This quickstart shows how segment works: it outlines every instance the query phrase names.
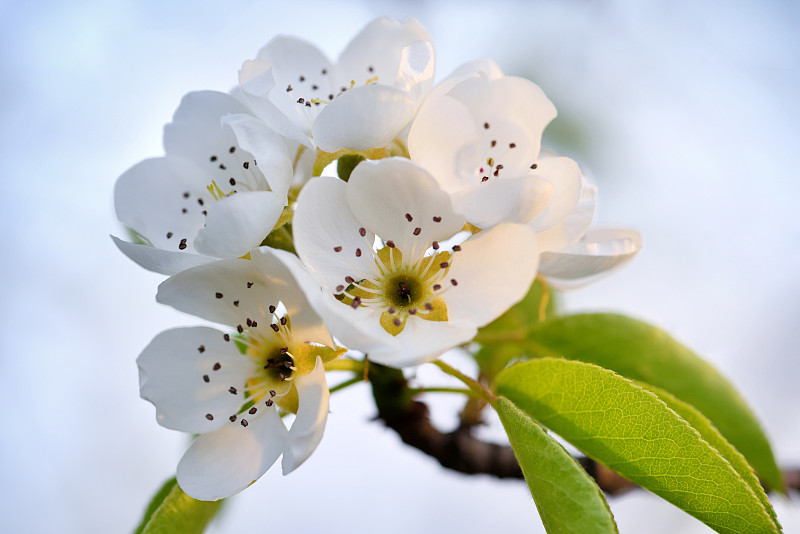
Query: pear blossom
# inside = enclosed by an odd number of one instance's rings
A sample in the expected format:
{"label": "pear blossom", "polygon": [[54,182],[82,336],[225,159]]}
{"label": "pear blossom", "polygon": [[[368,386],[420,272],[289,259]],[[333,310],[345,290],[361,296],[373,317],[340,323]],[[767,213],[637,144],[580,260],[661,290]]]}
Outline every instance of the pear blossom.
{"label": "pear blossom", "polygon": [[434,51],[426,30],[414,18],[403,21],[380,18],[367,25],[350,42],[334,64],[313,45],[297,38],[282,36],[275,38],[259,51],[257,58],[244,62],[239,75],[241,94],[257,115],[283,135],[310,148],[333,154],[341,150],[361,151],[385,147],[395,140],[409,123],[432,86],[434,71]]}
{"label": "pear blossom", "polygon": [[175,274],[183,269],[220,258],[240,257],[260,245],[279,219],[287,203],[287,195],[292,177],[292,164],[284,139],[250,115],[247,107],[229,95],[212,91],[187,93],[164,132],[165,156],[144,160],[123,173],[115,184],[115,207],[118,218],[148,244],[130,243],[113,237],[118,247],[132,259],[147,269],[164,274]]}
{"label": "pear blossom", "polygon": [[[317,314],[311,308],[304,294],[315,289],[296,256],[264,246],[251,252],[252,260],[236,259],[221,260],[191,268],[166,280],[159,286],[157,301],[232,328],[225,332],[205,326],[170,329],[156,336],[138,358],[141,396],[156,405],[158,422],[164,427],[200,435],[185,452],[177,468],[177,482],[188,495],[201,500],[216,500],[237,493],[259,478],[282,455],[283,474],[291,472],[306,460],[320,442],[327,417],[329,396],[323,364],[345,351],[337,347]],[[297,414],[290,429],[285,428],[277,408]]]}
{"label": "pear blossom", "polygon": [[454,208],[477,228],[489,228],[502,222],[525,223],[537,232],[539,250],[543,253],[541,273],[567,279],[587,276],[612,268],[633,256],[641,246],[636,232],[617,230],[589,231],[594,212],[596,188],[584,178],[577,164],[571,159],[541,152],[542,132],[556,116],[556,108],[537,85],[523,78],[508,76],[491,60],[478,60],[462,66],[436,88],[420,110],[409,131],[408,144],[410,158],[428,169],[452,199]]}
{"label": "pear blossom", "polygon": [[372,361],[397,367],[422,363],[473,338],[478,328],[494,320],[525,295],[536,274],[538,259],[535,231],[524,225],[503,222],[458,244],[466,219],[454,211],[449,197],[426,170],[402,157],[360,162],[346,182],[330,177],[315,178],[301,191],[293,223],[295,246],[299,256],[323,291],[309,297],[334,335],[350,348],[366,352]]}

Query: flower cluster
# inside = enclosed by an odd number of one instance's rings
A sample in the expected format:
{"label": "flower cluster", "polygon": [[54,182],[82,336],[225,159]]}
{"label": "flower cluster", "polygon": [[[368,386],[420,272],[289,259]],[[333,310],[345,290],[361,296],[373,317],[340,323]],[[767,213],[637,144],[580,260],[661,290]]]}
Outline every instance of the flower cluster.
{"label": "flower cluster", "polygon": [[[418,22],[379,19],[364,27],[335,62],[308,42],[290,37],[276,37],[240,68],[238,89],[229,94],[203,90],[186,95],[164,131],[165,155],[135,165],[118,179],[114,194],[118,218],[131,231],[132,242],[113,238],[122,252],[146,269],[171,276],[158,287],[157,301],[226,327],[222,331],[205,326],[171,329],[156,336],[139,357],[141,395],[155,405],[160,425],[198,435],[178,465],[177,480],[188,495],[209,501],[233,495],[259,478],[281,455],[284,474],[294,470],[309,456],[321,439],[328,411],[327,365],[348,350],[385,365],[402,368],[433,360],[448,349],[470,343],[478,331],[525,297],[537,274],[567,283],[604,272],[626,261],[640,249],[639,235],[626,230],[592,230],[596,189],[572,159],[541,152],[542,133],[557,112],[538,86],[526,79],[505,75],[492,60],[470,61],[434,86],[435,53],[427,32]],[[338,176],[322,176],[335,161]],[[289,429],[281,417],[294,414]]]}

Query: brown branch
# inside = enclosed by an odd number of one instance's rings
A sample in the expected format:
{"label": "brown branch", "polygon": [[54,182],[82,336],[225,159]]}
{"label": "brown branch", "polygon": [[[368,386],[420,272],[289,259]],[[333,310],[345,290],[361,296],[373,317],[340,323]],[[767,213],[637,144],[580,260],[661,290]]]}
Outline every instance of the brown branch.
{"label": "brown branch", "polygon": [[[485,442],[475,437],[470,430],[479,422],[480,403],[468,402],[462,417],[462,423],[455,431],[444,433],[435,428],[431,422],[427,405],[415,400],[401,371],[370,363],[369,377],[378,413],[378,418],[399,435],[402,441],[436,459],[443,467],[466,474],[485,474],[500,478],[523,478],[518,462],[510,446]],[[620,495],[638,486],[605,466],[585,457],[575,458],[607,495]],[[787,488],[800,491],[800,469],[791,469],[783,472]]]}

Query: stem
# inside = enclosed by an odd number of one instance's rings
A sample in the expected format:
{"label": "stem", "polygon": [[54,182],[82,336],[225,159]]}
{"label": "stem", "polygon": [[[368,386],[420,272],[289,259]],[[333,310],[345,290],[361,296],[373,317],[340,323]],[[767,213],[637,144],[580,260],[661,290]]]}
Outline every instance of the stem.
{"label": "stem", "polygon": [[336,385],[330,388],[329,391],[332,394],[338,391],[342,390],[355,384],[363,382],[362,378],[360,376],[356,376],[343,382]]}
{"label": "stem", "polygon": [[438,360],[431,362],[440,368],[444,372],[460,380],[472,390],[478,396],[484,398],[491,403],[495,400],[495,395],[488,389],[474,379],[468,376],[446,363],[440,360]]}
{"label": "stem", "polygon": [[467,388],[436,387],[421,387],[417,388],[409,388],[409,391],[413,396],[424,393],[455,393],[464,395],[475,398],[483,398],[483,396],[478,394],[471,389]]}
{"label": "stem", "polygon": [[325,371],[350,371],[354,373],[361,374],[364,372],[365,365],[363,361],[348,359],[339,359],[330,361],[325,364]]}
{"label": "stem", "polygon": [[542,289],[542,294],[539,307],[538,314],[538,318],[540,322],[545,321],[547,312],[547,307],[549,303],[551,295],[551,291],[550,286],[546,279],[541,276],[537,276],[537,279],[541,285]]}

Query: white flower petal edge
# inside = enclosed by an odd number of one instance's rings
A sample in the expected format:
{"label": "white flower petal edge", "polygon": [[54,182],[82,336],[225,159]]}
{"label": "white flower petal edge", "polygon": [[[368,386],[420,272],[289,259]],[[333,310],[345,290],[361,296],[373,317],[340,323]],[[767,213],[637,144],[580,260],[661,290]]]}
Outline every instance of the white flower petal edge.
{"label": "white flower petal edge", "polygon": [[146,270],[170,276],[189,268],[216,260],[216,259],[198,254],[193,254],[163,250],[147,245],[126,242],[112,235],[111,237],[114,243],[123,254]]}
{"label": "white flower petal edge", "polygon": [[272,409],[267,411],[246,428],[236,424],[229,424],[213,432],[199,436],[186,451],[177,468],[177,481],[182,490],[190,496],[198,500],[213,501],[228,497],[242,491],[263,475],[287,448],[287,432],[276,410]]}
{"label": "white flower petal edge", "polygon": [[327,385],[323,363],[321,358],[317,358],[315,367],[312,372],[297,379],[295,384],[297,389],[299,400],[297,415],[288,434],[288,446],[284,452],[282,463],[282,470],[284,475],[289,474],[305,462],[321,441],[323,434],[328,413],[330,392]]}
{"label": "white flower petal edge", "polygon": [[[124,173],[115,183],[115,206],[119,220],[135,231],[156,249],[184,254],[221,258],[242,256],[262,242],[281,215],[292,176],[292,167],[285,141],[265,126],[244,119],[247,109],[231,96],[211,90],[186,94],[174,115],[173,122],[165,126],[164,139],[166,156],[142,161]],[[165,255],[140,253],[134,245],[123,250],[136,255],[133,259],[145,267],[166,274],[173,273],[172,265],[179,263]],[[264,155],[261,170],[249,147]],[[222,118],[230,114],[239,117],[228,126],[221,123]],[[242,138],[247,150],[237,140],[234,127]],[[198,263],[205,260],[196,259],[186,263]]]}
{"label": "white flower petal edge", "polygon": [[[611,229],[592,229],[578,243],[554,252],[542,253],[540,271],[553,282],[563,281],[566,288],[573,281],[608,272],[628,261],[641,249],[642,243],[640,233],[631,230]],[[584,284],[589,280],[582,280]]]}
{"label": "white flower petal edge", "polygon": [[[538,253],[534,230],[525,225],[504,223],[471,238],[463,243],[445,247],[441,244],[461,231],[464,219],[453,211],[448,197],[425,170],[406,159],[391,158],[375,161],[363,161],[352,173],[348,183],[332,178],[315,178],[301,192],[294,221],[295,244],[300,258],[324,290],[308,298],[323,317],[332,333],[350,347],[367,353],[373,361],[396,367],[418,364],[433,359],[443,352],[472,339],[477,328],[496,318],[526,294],[536,274]],[[330,213],[351,213],[349,223],[341,226],[331,224]]]}

